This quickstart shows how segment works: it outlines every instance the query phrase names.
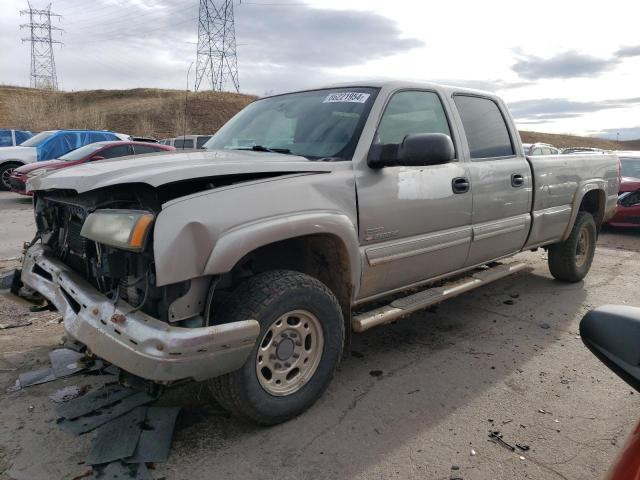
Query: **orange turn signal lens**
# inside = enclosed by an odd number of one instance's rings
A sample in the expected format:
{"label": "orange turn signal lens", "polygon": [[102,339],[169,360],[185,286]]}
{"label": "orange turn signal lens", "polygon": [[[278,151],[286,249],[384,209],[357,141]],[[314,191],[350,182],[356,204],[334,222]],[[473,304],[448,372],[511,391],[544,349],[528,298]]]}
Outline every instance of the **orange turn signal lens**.
{"label": "orange turn signal lens", "polygon": [[154,219],[153,215],[149,214],[145,214],[140,216],[135,225],[132,231],[129,244],[133,248],[140,249],[144,246],[144,242],[148,231]]}

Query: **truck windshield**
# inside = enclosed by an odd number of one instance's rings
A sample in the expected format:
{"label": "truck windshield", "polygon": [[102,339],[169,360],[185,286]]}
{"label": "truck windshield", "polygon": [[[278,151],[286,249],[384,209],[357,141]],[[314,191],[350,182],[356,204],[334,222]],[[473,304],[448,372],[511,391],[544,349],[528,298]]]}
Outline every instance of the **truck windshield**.
{"label": "truck windshield", "polygon": [[271,97],[259,100],[249,105],[228,122],[203,146],[207,149],[224,149],[251,150],[265,152],[273,151],[303,156],[311,160],[324,158],[351,159],[364,124],[379,89],[364,87],[348,87],[308,91]]}
{"label": "truck windshield", "polygon": [[44,131],[27,140],[19,146],[34,147],[38,147],[43,143],[50,137],[56,133],[56,131]]}

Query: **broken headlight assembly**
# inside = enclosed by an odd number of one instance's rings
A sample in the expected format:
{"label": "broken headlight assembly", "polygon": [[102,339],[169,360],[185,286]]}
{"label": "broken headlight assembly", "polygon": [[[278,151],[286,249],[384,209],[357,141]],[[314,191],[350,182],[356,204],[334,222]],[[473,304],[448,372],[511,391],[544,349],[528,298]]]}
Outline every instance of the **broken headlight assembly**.
{"label": "broken headlight assembly", "polygon": [[141,210],[128,210],[105,209],[95,211],[88,216],[81,229],[81,236],[102,244],[121,249],[137,252],[143,251],[154,219],[154,214]]}

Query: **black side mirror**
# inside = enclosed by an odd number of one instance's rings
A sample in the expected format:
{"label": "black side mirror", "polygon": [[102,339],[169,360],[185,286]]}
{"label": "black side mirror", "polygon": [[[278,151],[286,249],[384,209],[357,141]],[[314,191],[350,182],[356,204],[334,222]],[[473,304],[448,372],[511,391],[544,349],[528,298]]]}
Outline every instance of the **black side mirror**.
{"label": "black side mirror", "polygon": [[425,166],[443,164],[452,161],[455,157],[455,150],[451,138],[447,135],[440,133],[421,133],[406,135],[400,145],[373,145],[369,153],[368,164],[371,168],[380,168],[388,166]]}
{"label": "black side mirror", "polygon": [[640,392],[640,308],[617,305],[606,305],[590,311],[583,318],[580,324],[580,334],[584,343],[603,363],[635,389]]}

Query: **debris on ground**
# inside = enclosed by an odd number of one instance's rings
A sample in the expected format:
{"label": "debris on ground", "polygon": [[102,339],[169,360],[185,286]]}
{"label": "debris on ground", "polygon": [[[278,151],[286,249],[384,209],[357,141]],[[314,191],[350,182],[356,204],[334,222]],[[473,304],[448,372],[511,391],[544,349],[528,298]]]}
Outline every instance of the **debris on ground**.
{"label": "debris on ground", "polygon": [[508,305],[513,305],[516,303],[512,300],[510,299],[503,301],[503,304]]}
{"label": "debris on ground", "polygon": [[94,472],[94,478],[100,480],[120,480],[124,479],[133,480],[153,480],[145,464],[127,464],[121,461],[117,461],[104,465],[96,466]]}
{"label": "debris on ground", "polygon": [[139,440],[146,415],[146,407],[138,407],[125,414],[103,425],[97,429],[97,433],[92,443],[91,448],[86,463],[93,466],[110,463],[119,460],[130,457],[133,455]]}
{"label": "debris on ground", "polygon": [[517,448],[525,452],[530,450],[530,447],[527,445],[517,443],[515,444],[516,448]]}
{"label": "debris on ground", "polygon": [[34,371],[26,372],[19,374],[17,383],[18,389],[40,384],[45,383],[56,380],[57,378],[53,372],[52,368],[46,367],[47,368],[39,369]]}
{"label": "debris on ground", "polygon": [[472,456],[476,456],[476,451],[473,449],[471,449],[470,454]]}
{"label": "debris on ground", "polygon": [[49,353],[49,357],[54,375],[58,378],[62,378],[81,372],[87,368],[87,364],[84,353],[81,353],[71,349],[63,348],[53,350]]}
{"label": "debris on ground", "polygon": [[512,452],[516,450],[516,447],[508,443],[503,439],[503,434],[499,431],[489,431],[489,441],[493,442],[506,448]]}
{"label": "debris on ground", "polygon": [[552,327],[547,323],[543,323],[539,326],[543,329],[549,329]]}
{"label": "debris on ground", "polygon": [[380,377],[383,375],[383,371],[381,370],[372,370],[369,372],[370,376],[376,377]]}
{"label": "debris on ground", "polygon": [[49,396],[49,399],[56,403],[64,403],[79,397],[87,393],[91,386],[87,385],[80,387],[76,385],[71,385],[58,390]]}
{"label": "debris on ground", "polygon": [[26,326],[32,325],[32,320],[28,318],[24,317],[20,318],[14,318],[16,317],[0,322],[0,330],[5,329],[16,328]]}

